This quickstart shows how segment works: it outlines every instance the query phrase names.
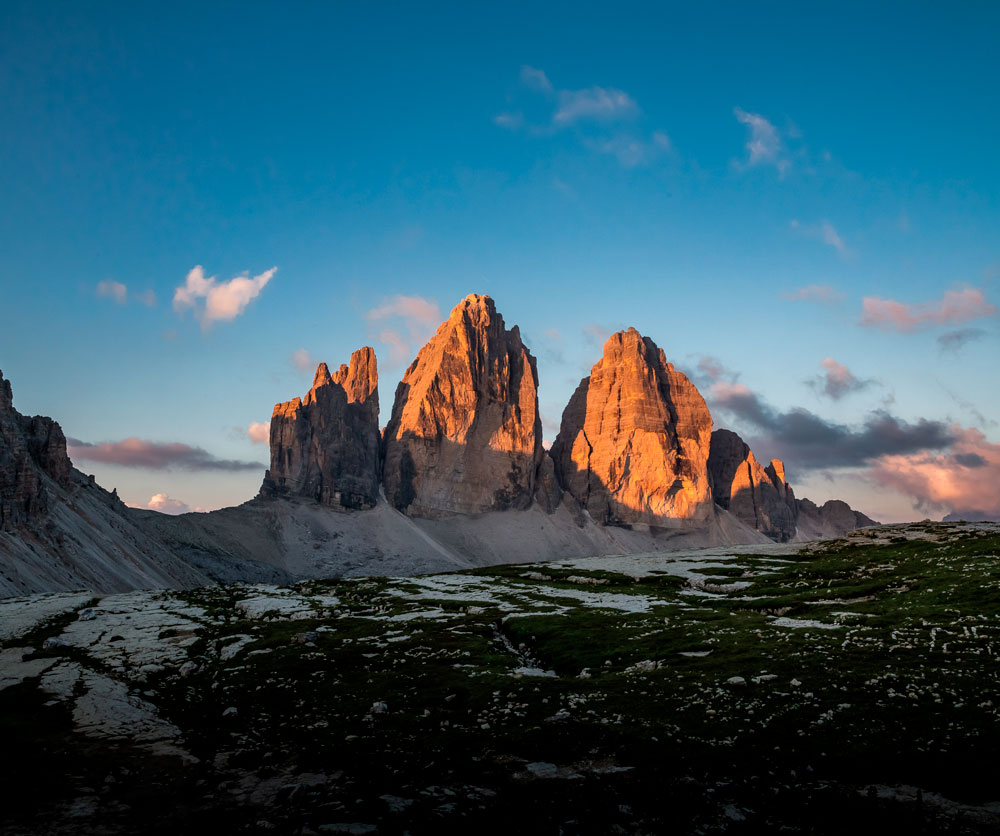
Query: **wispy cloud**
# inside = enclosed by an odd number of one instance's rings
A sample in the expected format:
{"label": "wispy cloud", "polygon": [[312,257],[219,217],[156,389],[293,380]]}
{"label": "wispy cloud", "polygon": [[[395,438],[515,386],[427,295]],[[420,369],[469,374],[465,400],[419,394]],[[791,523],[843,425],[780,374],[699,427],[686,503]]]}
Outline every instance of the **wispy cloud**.
{"label": "wispy cloud", "polygon": [[[987,301],[981,289],[967,286],[959,289],[946,291],[941,299],[916,305],[873,296],[863,298],[860,325],[868,327],[874,327],[889,331],[912,332],[929,326],[958,324],[997,315],[998,308]],[[961,335],[955,339],[961,344]]]}
{"label": "wispy cloud", "polygon": [[850,394],[867,389],[878,383],[873,379],[858,379],[845,364],[837,363],[832,357],[827,357],[821,362],[822,373],[813,379],[805,382],[818,393],[826,396],[833,400],[840,400]]}
{"label": "wispy cloud", "polygon": [[670,140],[664,132],[656,131],[649,140],[644,140],[628,134],[620,134],[603,140],[587,140],[584,144],[600,153],[614,156],[624,168],[630,168],[651,163],[658,157],[670,150],[671,146]]}
{"label": "wispy cloud", "polygon": [[[188,274],[184,284],[176,288],[173,300],[174,310],[180,314],[193,307],[196,316],[206,330],[214,321],[230,321],[242,314],[250,303],[258,296],[277,271],[275,266],[251,278],[247,273],[219,283],[216,277],[205,277],[202,265],[196,265]],[[203,304],[199,304],[199,300],[204,300]]]}
{"label": "wispy cloud", "polygon": [[614,331],[604,326],[594,323],[584,326],[582,330],[584,338],[590,343],[597,346],[602,347]]}
{"label": "wispy cloud", "polygon": [[525,122],[524,115],[519,112],[503,112],[496,115],[493,120],[496,125],[512,130],[516,130],[522,127]]}
{"label": "wispy cloud", "polygon": [[553,87],[545,72],[541,70],[527,65],[522,65],[520,73],[520,79],[523,84],[530,89],[544,93],[552,93]]}
{"label": "wispy cloud", "polygon": [[374,335],[376,339],[389,347],[390,362],[396,364],[407,361],[415,354],[416,349],[428,340],[442,320],[442,314],[436,301],[417,296],[395,295],[365,313],[365,319],[371,323],[396,323],[395,327],[382,328]]}
{"label": "wispy cloud", "polygon": [[850,252],[841,235],[830,221],[824,220],[817,224],[804,224],[796,219],[789,221],[789,227],[805,237],[816,239],[835,249],[843,256],[849,256]]}
{"label": "wispy cloud", "polygon": [[981,339],[988,334],[984,329],[972,327],[967,327],[946,332],[937,337],[938,345],[942,352],[958,353],[964,346],[971,342]]}
{"label": "wispy cloud", "polygon": [[798,289],[789,293],[782,294],[783,298],[794,301],[806,301],[824,304],[833,304],[844,299],[844,294],[829,285],[812,284]]}
{"label": "wispy cloud", "polygon": [[626,93],[618,89],[595,86],[581,90],[562,90],[558,92],[559,105],[552,118],[554,124],[562,126],[573,124],[582,120],[591,120],[603,122],[634,118],[639,112],[638,104]]}
{"label": "wispy cloud", "polygon": [[252,422],[249,426],[246,433],[251,443],[260,444],[269,444],[270,438],[270,422]]}
{"label": "wispy cloud", "polygon": [[127,287],[125,284],[111,280],[105,280],[98,283],[96,290],[98,297],[113,299],[118,304],[124,305],[127,300]]}
{"label": "wispy cloud", "polygon": [[139,292],[129,291],[127,285],[110,279],[99,282],[96,287],[97,297],[110,299],[120,305],[124,305],[130,300],[149,307],[155,306],[157,301],[156,293],[151,289]]}
{"label": "wispy cloud", "polygon": [[766,118],[759,114],[747,112],[736,106],[734,113],[738,121],[747,126],[749,132],[746,144],[747,157],[744,164],[748,167],[760,165],[772,165],[783,175],[791,165],[791,161],[787,154],[778,129]]}
{"label": "wispy cloud", "polygon": [[238,471],[263,469],[265,465],[255,462],[220,459],[201,448],[180,443],[170,443],[154,442],[133,437],[118,441],[90,443],[71,438],[67,440],[67,452],[72,459],[94,461],[124,467],[163,470],[175,468],[191,471]]}
{"label": "wispy cloud", "polygon": [[537,111],[540,101],[547,116],[543,119],[529,120],[520,109],[501,112],[492,118],[496,125],[517,132],[522,131],[535,136],[549,136],[568,131],[585,147],[594,152],[614,157],[625,169],[650,164],[672,149],[669,137],[661,129],[650,134],[625,124],[634,122],[641,113],[638,103],[625,91],[612,87],[594,86],[582,89],[556,89],[543,70],[523,65],[520,75],[521,85],[531,93],[533,102],[528,104],[528,109]]}
{"label": "wispy cloud", "polygon": [[304,348],[300,348],[293,352],[289,359],[293,366],[300,371],[312,371],[316,364],[313,360],[309,351]]}

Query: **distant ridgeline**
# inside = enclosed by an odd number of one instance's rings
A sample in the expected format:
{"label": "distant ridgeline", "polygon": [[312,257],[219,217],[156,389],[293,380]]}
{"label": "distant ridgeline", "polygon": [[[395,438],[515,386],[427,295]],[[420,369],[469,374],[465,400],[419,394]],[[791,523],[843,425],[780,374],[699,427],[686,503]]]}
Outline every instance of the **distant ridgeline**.
{"label": "distant ridgeline", "polygon": [[536,362],[516,327],[508,329],[489,296],[470,295],[458,304],[403,375],[385,431],[380,432],[376,357],[372,348],[362,348],[334,373],[320,363],[308,394],[274,407],[270,430],[270,463],[257,498],[237,507],[175,517],[130,508],[71,466],[60,425],[46,417],[24,418],[14,409],[10,384],[0,376],[0,595],[82,588],[104,591],[236,581],[278,581],[347,574],[410,574],[500,563],[600,554],[663,551],[686,547],[834,537],[874,522],[837,500],[821,506],[795,498],[778,459],[763,467],[735,432],[716,430],[705,401],[690,380],[666,361],[663,351],[633,328],[611,335],[590,375],[582,380],[563,412],[560,430],[550,450],[543,450]]}
{"label": "distant ridgeline", "polygon": [[689,527],[707,523],[721,508],[773,540],[786,543],[801,530],[805,539],[842,533],[875,522],[836,500],[821,507],[795,497],[778,459],[763,468],[739,436],[727,430],[712,431],[713,421],[703,397],[687,377],[675,369],[655,343],[632,328],[610,336],[590,376],[582,380],[563,413],[560,431],[549,452],[542,447],[536,362],[515,328],[508,329],[490,297],[472,294],[459,303],[409,367],[397,389],[390,419],[381,438],[378,427],[377,373],[374,349],[362,348],[333,376],[322,363],[306,397],[275,405],[271,425],[271,464],[261,489],[261,497],[298,496],[354,510],[374,507],[381,486],[389,503],[408,516],[429,518],[529,508],[534,503],[552,514],[561,503],[582,520],[584,512],[598,524],[618,526]]}

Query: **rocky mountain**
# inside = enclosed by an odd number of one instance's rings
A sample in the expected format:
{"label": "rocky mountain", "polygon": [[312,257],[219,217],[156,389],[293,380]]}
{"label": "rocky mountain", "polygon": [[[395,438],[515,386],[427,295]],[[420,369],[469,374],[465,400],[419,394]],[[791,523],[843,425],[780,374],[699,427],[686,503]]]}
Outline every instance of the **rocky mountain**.
{"label": "rocky mountain", "polygon": [[274,405],[270,428],[271,465],[264,478],[260,493],[262,497],[288,496],[309,497],[323,505],[357,509],[373,507],[378,497],[380,476],[380,445],[377,362],[373,349],[366,347],[352,353],[350,365],[343,365],[332,375],[324,362],[318,365],[310,391],[304,397]]}
{"label": "rocky mountain", "polygon": [[796,539],[801,541],[836,538],[856,529],[878,525],[879,523],[862,513],[854,510],[845,502],[838,500],[830,500],[820,506],[807,499],[796,500]]}
{"label": "rocky mountain", "polygon": [[212,578],[174,552],[132,520],[116,493],[106,491],[73,467],[67,455],[65,437],[58,423],[47,417],[24,417],[14,408],[11,384],[0,375],[0,596],[85,588],[97,592],[114,592],[146,587],[191,587],[212,583]]}
{"label": "rocky mountain", "polygon": [[772,460],[767,468],[762,467],[750,449],[736,433],[721,428],[712,433],[708,466],[715,502],[732,513],[745,523],[778,542],[785,542],[795,537],[797,512],[792,488],[784,481],[784,464],[779,460]]}
{"label": "rocky mountain", "polygon": [[410,365],[397,389],[392,414],[384,433],[384,491],[391,505],[411,516],[433,517],[449,514],[471,514],[527,508],[533,500],[537,470],[542,459],[541,428],[537,402],[538,382],[535,359],[523,344],[517,327],[508,330],[491,297],[473,294],[461,301]]}
{"label": "rocky mountain", "polygon": [[807,499],[796,499],[792,488],[785,480],[785,468],[781,460],[773,459],[766,468],[761,466],[747,444],[734,431],[716,430],[712,435],[709,469],[716,504],[730,512],[742,522],[778,542],[796,541],[839,537],[855,529],[879,524],[867,516],[850,508],[848,504],[839,500],[830,500],[821,507]]}
{"label": "rocky mountain", "polygon": [[86,588],[103,593],[145,587],[187,587],[219,582],[280,582],[343,575],[408,575],[510,562],[836,537],[873,521],[836,500],[822,506],[796,499],[779,460],[763,467],[738,434],[712,429],[712,418],[701,394],[651,340],[632,328],[609,337],[600,360],[572,395],[551,451],[542,450],[536,363],[515,326],[509,329],[489,296],[470,295],[459,303],[403,375],[386,430],[380,434],[377,362],[372,348],[361,348],[333,373],[321,363],[306,396],[275,405],[271,420],[270,464],[257,498],[237,507],[173,517],[130,508],[71,466],[60,426],[49,418],[22,416],[14,409],[10,385],[0,376],[0,595]]}
{"label": "rocky mountain", "polygon": [[606,524],[639,523],[660,526],[675,526],[680,522],[705,522],[714,512],[707,466],[713,421],[703,398],[686,376],[675,369],[654,342],[632,328],[612,335],[605,344],[602,358],[593,368],[590,376],[582,380],[563,413],[560,431],[551,450],[558,482],[594,519]]}

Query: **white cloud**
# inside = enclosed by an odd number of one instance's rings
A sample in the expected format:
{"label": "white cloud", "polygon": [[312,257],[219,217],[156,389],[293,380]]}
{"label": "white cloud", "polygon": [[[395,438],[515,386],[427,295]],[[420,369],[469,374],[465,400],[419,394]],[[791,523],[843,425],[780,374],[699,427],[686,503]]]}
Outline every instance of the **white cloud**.
{"label": "white cloud", "polygon": [[574,91],[566,90],[559,90],[559,106],[553,117],[553,122],[557,125],[569,125],[581,120],[611,121],[631,118],[638,114],[639,110],[637,103],[625,92],[618,89],[595,86],[587,89]]}
{"label": "white cloud", "polygon": [[309,351],[304,348],[300,348],[292,353],[290,360],[293,365],[300,371],[311,371],[315,365]]}
{"label": "white cloud", "polygon": [[127,288],[125,284],[111,280],[105,280],[98,283],[97,288],[97,296],[104,298],[111,298],[118,304],[125,304],[127,300]]}
{"label": "white cloud", "polygon": [[747,112],[738,107],[733,110],[739,122],[748,126],[750,133],[746,144],[747,154],[746,166],[752,166],[766,164],[774,165],[783,174],[791,164],[785,155],[780,135],[776,127],[768,120],[759,114]]}
{"label": "white cloud", "polygon": [[270,422],[252,422],[247,429],[247,436],[252,443],[259,444],[268,444],[270,439]]}
{"label": "white cloud", "polygon": [[142,304],[148,307],[154,307],[158,301],[155,292],[151,289],[150,289],[138,294],[133,294],[133,297]]}
{"label": "white cloud", "polygon": [[[276,272],[276,266],[251,278],[245,274],[220,283],[215,277],[205,277],[203,268],[197,264],[188,274],[184,284],[176,288],[173,301],[174,310],[180,313],[189,308],[194,308],[197,316],[206,329],[213,321],[231,321],[243,313],[251,301],[257,297]],[[198,299],[204,299],[204,306],[199,310]]]}
{"label": "white cloud", "polygon": [[174,515],[188,513],[192,511],[189,505],[180,500],[174,499],[163,493],[157,493],[150,498],[149,502],[143,505],[137,504],[129,504],[129,507],[152,510],[167,514]]}

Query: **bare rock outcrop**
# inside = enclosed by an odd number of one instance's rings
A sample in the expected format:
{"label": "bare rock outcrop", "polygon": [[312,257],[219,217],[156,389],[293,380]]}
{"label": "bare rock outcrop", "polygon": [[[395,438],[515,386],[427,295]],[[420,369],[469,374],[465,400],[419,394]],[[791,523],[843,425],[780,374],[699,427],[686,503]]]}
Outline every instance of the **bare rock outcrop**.
{"label": "bare rock outcrop", "polygon": [[537,373],[535,359],[523,344],[517,326],[508,330],[491,297],[473,294],[461,301],[410,365],[397,389],[391,418],[385,430],[383,480],[386,497],[398,509],[412,516],[433,517],[456,513],[473,514],[529,507],[534,496],[536,474],[542,457],[540,417],[537,404]]}
{"label": "bare rock outcrop", "polygon": [[796,500],[798,539],[802,540],[825,539],[840,537],[856,529],[879,524],[866,515],[851,508],[847,503],[840,500],[830,500],[819,506],[806,498]]}
{"label": "bare rock outcrop", "polygon": [[746,524],[756,529],[777,542],[786,542],[795,536],[797,510],[792,489],[785,481],[784,464],[775,458],[766,468],[762,467],[747,444],[734,432],[721,428],[712,433],[710,454],[708,464],[714,499],[719,506],[729,511]]}
{"label": "bare rock outcrop", "polygon": [[332,375],[324,362],[318,365],[311,390],[303,397],[275,405],[271,418],[270,435],[271,466],[263,478],[261,497],[294,496],[313,498],[323,505],[356,509],[373,507],[377,500],[379,487],[380,439],[378,420],[377,363],[373,349],[366,347],[352,353],[350,365],[342,365]]}
{"label": "bare rock outcrop", "polygon": [[49,417],[21,415],[14,407],[10,383],[0,373],[0,597],[85,588],[105,592],[142,588],[188,587],[208,584],[212,581],[134,523],[115,491],[108,492],[73,467],[67,452],[67,442],[60,425]]}
{"label": "bare rock outcrop", "polygon": [[553,514],[558,509],[563,497],[563,491],[558,482],[555,471],[555,464],[550,454],[545,452],[539,465],[536,481],[535,496],[535,502],[549,514]]}
{"label": "bare rock outcrop", "polygon": [[41,416],[23,416],[14,409],[11,385],[0,372],[0,531],[13,531],[19,527],[39,519],[48,511],[51,493],[41,475],[46,475],[61,487],[68,487],[72,466],[67,454],[65,437],[58,423],[49,418]]}
{"label": "bare rock outcrop", "polygon": [[663,351],[633,328],[612,335],[605,344],[603,356],[577,388],[563,414],[560,431],[551,451],[560,483],[599,523],[614,524],[642,523],[659,526],[677,526],[679,521],[704,522],[714,514],[707,466],[713,420],[701,395],[688,378],[667,362]]}

